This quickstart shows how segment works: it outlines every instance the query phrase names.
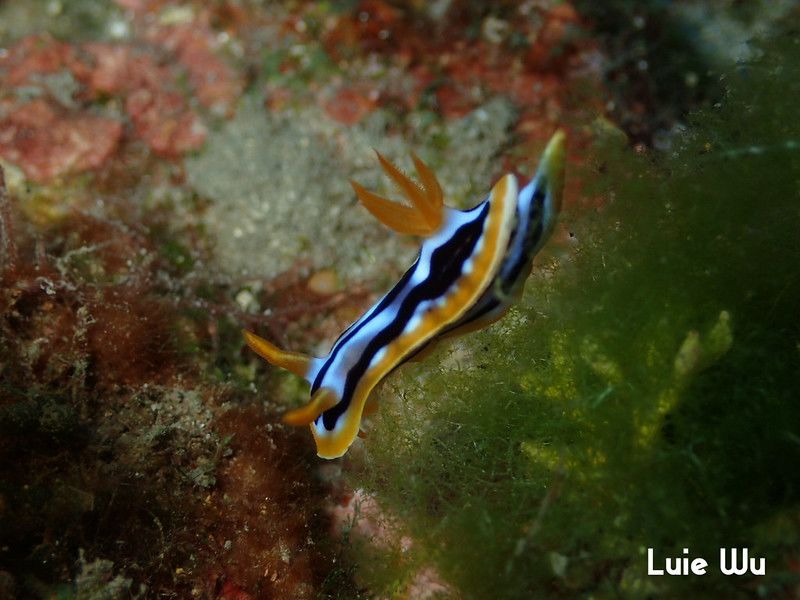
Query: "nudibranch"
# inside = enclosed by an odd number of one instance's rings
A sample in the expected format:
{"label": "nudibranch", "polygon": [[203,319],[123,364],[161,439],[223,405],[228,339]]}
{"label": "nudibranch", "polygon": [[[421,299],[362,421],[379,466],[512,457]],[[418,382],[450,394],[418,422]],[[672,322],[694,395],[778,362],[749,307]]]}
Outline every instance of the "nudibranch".
{"label": "nudibranch", "polygon": [[248,346],[269,362],[306,379],[311,385],[309,404],[284,414],[284,421],[293,425],[310,425],[319,457],[330,459],[343,456],[359,433],[361,418],[374,407],[367,402],[372,389],[395,368],[409,360],[418,360],[428,353],[439,340],[484,327],[501,317],[521,294],[535,255],[550,235],[560,209],[564,174],[565,136],[560,130],[549,141],[534,178],[520,191],[515,176],[508,173],[496,183],[486,198],[470,210],[460,210],[444,206],[443,193],[435,175],[419,158],[411,154],[421,185],[417,185],[378,153],[379,164],[410,201],[410,206],[385,199],[351,181],[359,201],[380,221],[397,232],[424,237],[417,259],[396,284],[338,337],[327,356],[316,358],[280,349],[251,332],[243,332]]}

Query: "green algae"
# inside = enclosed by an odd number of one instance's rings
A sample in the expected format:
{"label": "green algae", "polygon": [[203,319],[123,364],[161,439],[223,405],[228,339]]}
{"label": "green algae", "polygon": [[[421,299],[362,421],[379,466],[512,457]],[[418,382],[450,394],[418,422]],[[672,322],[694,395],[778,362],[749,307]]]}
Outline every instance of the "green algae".
{"label": "green algae", "polygon": [[[374,579],[375,590],[391,593],[402,573],[429,563],[466,598],[586,597],[707,597],[782,596],[798,585],[790,542],[800,536],[800,405],[800,333],[797,316],[800,281],[795,264],[800,256],[800,133],[794,100],[800,91],[800,47],[790,35],[761,46],[758,60],[740,66],[720,80],[728,93],[720,104],[696,115],[668,154],[638,157],[612,140],[593,153],[590,194],[605,197],[606,205],[595,213],[565,216],[563,224],[578,243],[567,259],[545,258],[528,284],[524,301],[503,322],[462,342],[462,359],[444,368],[435,357],[427,366],[407,368],[392,386],[399,398],[386,394],[354,483],[372,492],[386,511],[399,518],[415,543],[394,570]],[[708,576],[647,577],[647,547],[661,556],[681,556],[682,547],[710,561]],[[722,577],[716,560],[721,547],[746,547],[766,560],[766,577]],[[364,571],[375,557],[362,549]]]}
{"label": "green algae", "polygon": [[79,39],[118,38],[128,35],[129,29],[123,18],[122,9],[112,2],[98,2],[94,0],[30,0],[26,2],[5,2],[0,5],[0,40],[8,41],[43,31],[48,31],[58,38],[65,39]]}

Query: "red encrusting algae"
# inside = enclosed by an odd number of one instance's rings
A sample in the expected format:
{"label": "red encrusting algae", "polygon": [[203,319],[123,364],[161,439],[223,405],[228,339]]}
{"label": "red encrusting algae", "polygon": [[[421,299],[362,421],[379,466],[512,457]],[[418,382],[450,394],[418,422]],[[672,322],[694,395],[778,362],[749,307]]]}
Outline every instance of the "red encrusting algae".
{"label": "red encrusting algae", "polygon": [[[118,149],[124,132],[124,122],[101,106],[109,97],[121,99],[135,135],[161,156],[175,158],[201,147],[206,137],[204,120],[190,102],[180,83],[181,77],[186,74],[193,92],[203,108],[230,117],[242,88],[242,80],[215,52],[214,35],[206,23],[196,27],[192,25],[172,26],[152,25],[147,28],[145,45],[119,42],[90,42],[74,44],[58,41],[47,34],[27,36],[0,55],[0,76],[10,87],[0,98],[3,117],[0,121],[0,156],[20,166],[31,180],[42,182],[64,175],[101,167]],[[40,91],[31,101],[8,92],[24,86]]]}

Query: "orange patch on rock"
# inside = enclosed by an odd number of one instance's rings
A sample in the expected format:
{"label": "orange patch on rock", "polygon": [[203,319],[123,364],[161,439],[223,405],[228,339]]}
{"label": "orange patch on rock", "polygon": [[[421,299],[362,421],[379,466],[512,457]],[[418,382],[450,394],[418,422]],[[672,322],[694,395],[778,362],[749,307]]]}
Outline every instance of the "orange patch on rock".
{"label": "orange patch on rock", "polygon": [[333,119],[345,125],[355,125],[360,121],[375,108],[375,101],[370,98],[369,94],[357,90],[351,87],[346,87],[337,91],[333,98],[324,103],[324,107],[327,114]]}
{"label": "orange patch on rock", "polygon": [[269,110],[278,112],[287,107],[292,100],[294,96],[291,90],[287,87],[276,85],[266,85],[264,92],[264,105]]}
{"label": "orange patch on rock", "polygon": [[351,14],[339,19],[334,26],[326,34],[323,42],[327,51],[336,59],[372,51],[397,50],[396,38],[402,38],[403,22],[406,12],[383,0],[362,0]]}
{"label": "orange patch on rock", "polygon": [[454,119],[463,117],[475,108],[475,102],[470,99],[464,87],[459,85],[450,83],[441,86],[436,89],[435,95],[439,112],[445,119]]}
{"label": "orange patch on rock", "polygon": [[315,272],[308,280],[307,285],[308,290],[315,294],[325,296],[329,296],[335,293],[338,288],[338,277],[336,272],[331,269],[326,269]]}

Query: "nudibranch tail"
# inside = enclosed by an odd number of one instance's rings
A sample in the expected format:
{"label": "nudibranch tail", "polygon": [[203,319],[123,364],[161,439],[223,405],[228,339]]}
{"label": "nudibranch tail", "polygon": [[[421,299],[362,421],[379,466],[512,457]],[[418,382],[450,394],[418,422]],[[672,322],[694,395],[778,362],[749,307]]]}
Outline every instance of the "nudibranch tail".
{"label": "nudibranch tail", "polygon": [[339,400],[334,391],[327,388],[320,388],[313,394],[309,403],[302,407],[287,412],[283,417],[283,421],[288,424],[296,426],[310,425],[319,415],[336,405]]}
{"label": "nudibranch tail", "polygon": [[289,371],[301,377],[308,379],[311,371],[313,359],[311,357],[298,353],[281,350],[266,340],[249,331],[243,330],[242,332],[249,347],[259,355],[273,365]]}
{"label": "nudibranch tail", "polygon": [[400,204],[368,191],[356,182],[350,181],[361,203],[380,221],[394,230],[401,233],[427,237],[439,230],[444,219],[444,205],[442,189],[433,172],[415,155],[411,155],[421,182],[421,187],[408,177],[398,168],[376,151],[379,162],[386,173],[401,190],[411,203],[411,207]]}

